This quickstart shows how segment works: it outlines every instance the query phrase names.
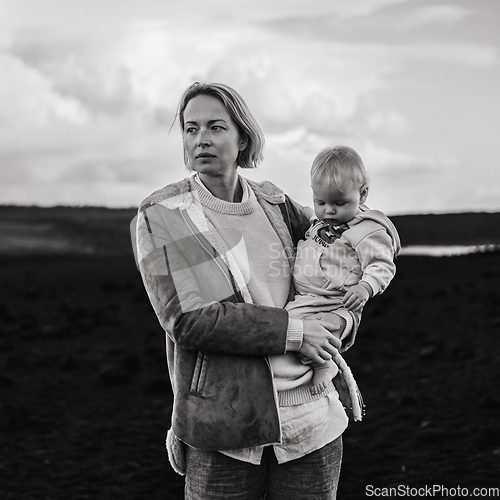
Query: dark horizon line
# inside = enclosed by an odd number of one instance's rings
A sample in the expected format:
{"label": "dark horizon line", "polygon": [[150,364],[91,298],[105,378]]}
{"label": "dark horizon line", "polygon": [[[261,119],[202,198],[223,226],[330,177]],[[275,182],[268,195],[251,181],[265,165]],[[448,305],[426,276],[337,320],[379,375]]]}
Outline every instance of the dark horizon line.
{"label": "dark horizon line", "polygon": [[[137,210],[138,206],[118,207],[112,207],[101,205],[67,205],[63,204],[47,205],[48,206],[34,204],[30,205],[9,203],[7,204],[0,204],[0,210],[8,208],[31,209],[93,209],[115,210],[120,211]],[[420,216],[437,215],[454,215],[477,214],[500,214],[500,207],[499,209],[485,210],[487,209],[477,210],[454,211],[444,212],[437,211],[431,212],[416,212],[394,213],[385,213],[390,217]]]}

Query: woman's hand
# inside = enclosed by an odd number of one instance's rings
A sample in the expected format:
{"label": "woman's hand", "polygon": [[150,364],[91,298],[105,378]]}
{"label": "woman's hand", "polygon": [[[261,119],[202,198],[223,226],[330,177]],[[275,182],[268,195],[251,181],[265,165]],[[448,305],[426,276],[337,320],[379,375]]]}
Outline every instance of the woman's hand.
{"label": "woman's hand", "polygon": [[337,336],[339,337],[345,326],[345,320],[339,316],[334,314],[322,314],[309,318],[303,319],[303,339],[301,348],[299,350],[300,353],[316,363],[321,364],[337,355],[341,346],[341,342]]}

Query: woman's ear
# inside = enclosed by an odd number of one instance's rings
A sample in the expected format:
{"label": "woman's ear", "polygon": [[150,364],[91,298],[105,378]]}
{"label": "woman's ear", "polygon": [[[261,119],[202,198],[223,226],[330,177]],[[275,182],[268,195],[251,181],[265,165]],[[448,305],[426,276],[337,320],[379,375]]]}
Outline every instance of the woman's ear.
{"label": "woman's ear", "polygon": [[369,190],[368,186],[365,186],[361,188],[360,193],[360,204],[361,204],[365,203],[366,200],[368,195],[368,190]]}
{"label": "woman's ear", "polygon": [[240,152],[245,150],[249,142],[248,137],[246,134],[240,134],[239,143],[239,150]]}

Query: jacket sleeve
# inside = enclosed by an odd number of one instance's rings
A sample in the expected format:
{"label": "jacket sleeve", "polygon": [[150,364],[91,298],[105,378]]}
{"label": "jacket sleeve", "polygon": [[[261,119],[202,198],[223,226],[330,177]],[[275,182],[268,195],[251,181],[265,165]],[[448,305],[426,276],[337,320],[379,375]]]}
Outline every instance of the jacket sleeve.
{"label": "jacket sleeve", "polygon": [[[147,293],[161,325],[174,343],[185,349],[219,353],[250,355],[269,355],[284,354],[288,322],[288,312],[282,309],[245,303],[235,294],[230,275],[225,273],[222,261],[202,247],[203,234],[181,237],[174,231],[183,225],[179,223],[181,215],[179,210],[172,210],[159,205],[153,205],[139,211],[136,227],[136,259]],[[193,251],[198,251],[200,255],[193,255]]]}
{"label": "jacket sleeve", "polygon": [[392,239],[384,228],[379,229],[371,232],[358,243],[356,247],[356,251],[363,271],[362,280],[368,283],[371,287],[375,295],[383,292],[395,275],[396,269],[394,261],[394,252],[392,244]]}
{"label": "jacket sleeve", "polygon": [[285,213],[283,214],[293,241],[295,248],[297,245],[298,241],[305,238],[305,233],[310,226],[310,222],[302,212],[303,207],[292,199],[286,196],[284,205]]}

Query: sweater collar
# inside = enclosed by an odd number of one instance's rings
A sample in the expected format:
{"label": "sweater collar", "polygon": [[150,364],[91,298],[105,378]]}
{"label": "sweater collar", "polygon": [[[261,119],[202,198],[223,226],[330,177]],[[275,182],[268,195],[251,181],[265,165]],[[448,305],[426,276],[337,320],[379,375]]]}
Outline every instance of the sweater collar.
{"label": "sweater collar", "polygon": [[[189,195],[193,189],[192,176],[159,189],[144,199],[140,205],[140,210],[143,210],[149,206],[174,197],[181,199]],[[282,190],[272,183],[268,181],[257,182],[241,177],[255,194],[259,200],[261,198],[273,205],[285,202],[285,196]]]}
{"label": "sweater collar", "polygon": [[246,215],[254,212],[254,207],[251,198],[251,191],[247,183],[243,177],[237,176],[243,191],[243,196],[240,203],[229,202],[215,197],[202,182],[197,173],[192,177],[192,182],[193,190],[198,197],[202,205],[214,211],[230,215]]}

